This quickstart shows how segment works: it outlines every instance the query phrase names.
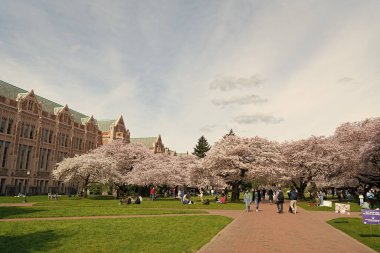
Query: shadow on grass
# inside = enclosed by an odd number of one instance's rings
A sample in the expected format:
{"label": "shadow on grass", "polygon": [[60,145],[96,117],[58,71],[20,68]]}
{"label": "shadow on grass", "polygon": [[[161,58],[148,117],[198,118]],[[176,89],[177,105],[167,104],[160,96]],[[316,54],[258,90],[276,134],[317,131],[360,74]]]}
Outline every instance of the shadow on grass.
{"label": "shadow on grass", "polygon": [[8,236],[0,236],[0,252],[5,253],[15,253],[13,252],[21,253],[40,252],[44,252],[49,250],[53,248],[57,248],[59,246],[59,242],[57,240],[59,236],[52,230],[43,231],[32,233],[20,235]]}
{"label": "shadow on grass", "polygon": [[360,237],[369,237],[376,238],[380,238],[380,235],[376,234],[359,234]]}
{"label": "shadow on grass", "polygon": [[13,218],[17,218],[17,216],[20,216],[29,214],[34,213],[45,212],[46,210],[39,209],[35,208],[27,207],[0,207],[0,219]]}
{"label": "shadow on grass", "polygon": [[349,223],[349,221],[345,220],[341,221],[334,221],[334,223]]}

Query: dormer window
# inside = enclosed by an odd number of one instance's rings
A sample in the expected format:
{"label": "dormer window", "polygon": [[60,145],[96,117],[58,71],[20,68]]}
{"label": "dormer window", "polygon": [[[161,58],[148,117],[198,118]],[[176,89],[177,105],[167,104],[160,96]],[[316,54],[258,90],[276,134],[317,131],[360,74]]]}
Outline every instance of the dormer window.
{"label": "dormer window", "polygon": [[28,109],[29,111],[33,111],[33,108],[34,102],[30,100],[28,102]]}

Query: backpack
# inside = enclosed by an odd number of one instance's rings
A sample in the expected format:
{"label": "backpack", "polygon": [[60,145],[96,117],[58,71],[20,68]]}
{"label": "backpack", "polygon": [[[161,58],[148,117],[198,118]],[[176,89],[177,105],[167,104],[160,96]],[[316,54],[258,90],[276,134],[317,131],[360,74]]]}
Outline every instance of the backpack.
{"label": "backpack", "polygon": [[284,195],[282,191],[281,190],[278,194],[277,199],[278,202],[283,202],[284,200]]}
{"label": "backpack", "polygon": [[293,200],[297,200],[298,196],[298,193],[295,191],[291,191],[290,194],[290,199]]}

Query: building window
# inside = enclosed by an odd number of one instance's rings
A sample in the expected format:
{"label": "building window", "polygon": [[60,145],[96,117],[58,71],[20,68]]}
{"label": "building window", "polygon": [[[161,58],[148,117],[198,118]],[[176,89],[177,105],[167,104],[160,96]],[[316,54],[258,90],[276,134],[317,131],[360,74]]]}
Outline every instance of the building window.
{"label": "building window", "polygon": [[2,168],[5,168],[7,165],[8,157],[10,142],[0,141],[0,164]]}
{"label": "building window", "polygon": [[29,136],[30,139],[33,139],[35,128],[35,126],[31,126]]}
{"label": "building window", "polygon": [[12,133],[13,119],[10,118],[8,121],[7,132],[7,134],[11,134]]}
{"label": "building window", "polygon": [[1,117],[0,120],[0,132],[5,132],[6,129],[7,119],[6,117]]}
{"label": "building window", "polygon": [[29,99],[28,104],[28,110],[31,111],[33,110],[33,105],[34,105],[33,101],[30,101]]}

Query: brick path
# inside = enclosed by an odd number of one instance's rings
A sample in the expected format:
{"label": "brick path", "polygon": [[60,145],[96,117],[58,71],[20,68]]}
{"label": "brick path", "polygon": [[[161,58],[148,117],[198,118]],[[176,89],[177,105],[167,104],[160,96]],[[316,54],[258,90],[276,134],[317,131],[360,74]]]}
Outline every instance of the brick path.
{"label": "brick path", "polygon": [[26,202],[28,203],[0,203],[0,207],[5,206],[5,207],[8,206],[31,206],[35,203],[30,203]]}
{"label": "brick path", "polygon": [[[266,203],[260,205],[261,212],[237,212],[230,211],[230,217],[235,212],[235,220],[219,233],[197,253],[246,253],[250,253],[254,252],[263,253],[282,253],[297,252],[307,253],[312,252],[333,253],[349,253],[353,252],[358,253],[371,253],[375,251],[364,245],[340,231],[330,226],[326,221],[337,217],[348,217],[359,216],[358,212],[350,215],[339,215],[332,212],[318,212],[306,211],[300,208],[298,214],[291,214],[286,212],[281,214],[277,214],[275,205],[270,205]],[[283,209],[287,211],[288,204],[285,204]],[[209,212],[215,214],[216,211],[209,210]]]}

